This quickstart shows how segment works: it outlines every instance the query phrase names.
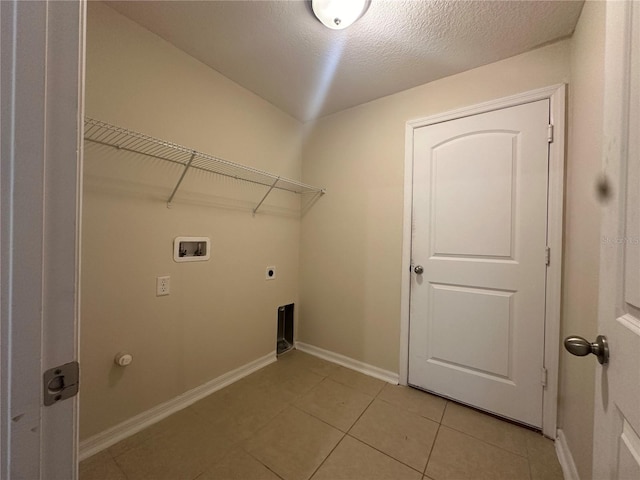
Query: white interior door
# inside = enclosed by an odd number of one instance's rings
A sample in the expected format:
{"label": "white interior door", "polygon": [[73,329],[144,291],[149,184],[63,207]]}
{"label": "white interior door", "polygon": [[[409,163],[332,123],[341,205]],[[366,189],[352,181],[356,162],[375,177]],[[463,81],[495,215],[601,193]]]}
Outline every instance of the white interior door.
{"label": "white interior door", "polygon": [[612,187],[612,197],[605,205],[602,221],[601,263],[598,332],[607,337],[610,350],[609,364],[598,368],[596,372],[596,390],[594,428],[594,450],[593,479],[629,480],[640,478],[640,51],[640,5],[635,2],[607,2],[606,44],[605,109],[604,136],[605,140],[603,166]]}
{"label": "white interior door", "polygon": [[426,126],[416,130],[414,136],[412,259],[408,383],[413,385],[536,427],[542,427],[543,387],[541,380],[544,355],[545,295],[547,217],[549,99],[533,102]]}

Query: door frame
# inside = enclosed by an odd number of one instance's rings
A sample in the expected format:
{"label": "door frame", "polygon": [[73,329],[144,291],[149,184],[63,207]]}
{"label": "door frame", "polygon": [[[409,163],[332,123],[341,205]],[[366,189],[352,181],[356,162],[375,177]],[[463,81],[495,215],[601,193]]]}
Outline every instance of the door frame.
{"label": "door frame", "polygon": [[45,407],[43,399],[43,371],[78,359],[80,300],[80,232],[82,188],[82,158],[86,0],[29,2],[12,0],[1,3],[2,44],[0,56],[2,68],[2,97],[1,120],[2,156],[0,164],[0,262],[2,266],[0,280],[0,358],[0,478],[78,478],[78,396]]}
{"label": "door frame", "polygon": [[549,170],[547,236],[547,244],[551,250],[550,264],[546,271],[546,289],[544,365],[547,371],[546,386],[543,392],[543,414],[542,431],[545,436],[555,439],[557,424],[558,375],[559,367],[561,299],[564,190],[565,150],[566,84],[558,84],[542,88],[407,122],[405,132],[405,162],[403,234],[401,289],[399,383],[407,386],[409,359],[409,334],[412,224],[413,204],[413,153],[414,133],[416,129],[434,124],[542,100],[550,99],[550,123],[553,127],[553,140],[549,145]]}

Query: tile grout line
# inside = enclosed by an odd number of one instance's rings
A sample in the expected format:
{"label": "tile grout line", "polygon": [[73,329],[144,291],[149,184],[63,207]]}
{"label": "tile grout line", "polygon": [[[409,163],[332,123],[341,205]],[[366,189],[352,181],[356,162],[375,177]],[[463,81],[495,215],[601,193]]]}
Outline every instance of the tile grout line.
{"label": "tile grout line", "polygon": [[283,477],[259,459],[257,458],[249,452],[243,449],[242,449],[245,453],[258,462],[280,479],[284,480],[284,477]]}
{"label": "tile grout line", "polygon": [[425,465],[424,470],[422,473],[424,478],[425,475],[426,477],[426,472],[428,468],[429,462],[431,461],[431,457],[433,453],[438,436],[440,432],[441,424],[438,424],[438,428],[437,429],[435,437],[434,435],[434,440],[431,446],[431,448],[427,456],[427,460]]}
{"label": "tile grout line", "polygon": [[[115,455],[111,452],[112,448],[120,442],[109,447],[104,450],[117,462],[117,458],[135,450],[147,443],[164,435],[169,431],[170,431],[175,427],[168,427],[148,436],[149,437],[134,444],[125,449],[117,455]],[[192,409],[190,405],[172,415],[182,412],[189,411],[195,418],[205,422],[212,426],[215,426],[210,420],[203,415]],[[127,440],[132,438],[136,435],[153,427],[153,425],[123,440]],[[168,416],[166,418],[154,425],[156,425],[169,418]]]}
{"label": "tile grout line", "polygon": [[349,433],[362,417],[371,406],[376,399],[374,396],[358,417],[347,430],[344,435],[349,434]]}
{"label": "tile grout line", "polygon": [[[256,436],[270,425],[280,415],[288,408],[293,408],[300,412],[308,415],[340,433],[341,437],[316,469],[311,473],[312,478],[347,436],[368,446],[389,458],[419,473],[417,469],[348,434],[362,417],[375,400],[379,399],[385,403],[389,403],[379,397],[387,386],[384,382],[374,395],[331,377],[331,374],[326,375],[315,372],[312,368],[305,366],[301,369],[308,373],[312,373],[322,378],[319,382],[303,393],[293,395],[290,400],[283,400],[283,409],[271,418],[262,426],[248,436],[231,443],[228,451],[217,461],[207,466],[203,471],[196,474],[194,479],[201,477],[210,469],[224,460],[230,451],[235,448],[239,448],[280,479],[284,478],[266,465],[245,448],[246,443]],[[353,391],[370,398],[366,406],[346,430],[345,432],[299,407],[295,403],[327,379]],[[208,428],[216,428],[216,423],[208,416],[190,407],[186,408],[194,419],[205,423]],[[154,439],[167,435],[172,428],[158,432],[139,443],[121,452],[118,457],[138,448]],[[117,458],[109,447],[107,454],[125,478],[130,479],[118,462]],[[263,390],[259,386],[247,385],[252,390],[256,389]],[[282,392],[281,384],[275,392]]]}
{"label": "tile grout line", "polygon": [[198,478],[202,477],[209,469],[213,467],[213,465],[206,468],[201,472],[196,475],[192,480],[198,480]]}
{"label": "tile grout line", "polygon": [[411,410],[403,406],[398,405],[391,402],[382,398],[375,398],[378,400],[394,408],[400,409],[406,413],[412,414],[429,421],[440,424],[440,421],[430,417],[428,417],[422,414]]}
{"label": "tile grout line", "polygon": [[[337,427],[328,423],[328,422],[316,416],[312,413],[306,411],[296,405],[292,404],[291,406],[304,413],[339,431],[343,436],[340,440],[314,472],[312,477],[325,462],[338,445],[348,436],[353,439],[364,444],[391,459],[406,466],[419,473],[421,473],[419,470],[388,454],[371,445],[365,441],[349,434],[354,427],[372,404],[377,398],[384,388],[384,386],[376,395],[372,397],[368,404],[357,418],[348,429],[345,433]],[[363,394],[365,394],[357,389],[351,388],[353,390]],[[401,408],[394,405],[388,404],[396,408]],[[329,380],[335,381],[328,377]],[[384,400],[380,399],[379,400],[384,402]],[[337,382],[341,385],[345,385]]]}
{"label": "tile grout line", "polygon": [[442,423],[448,407],[451,404],[471,409],[471,410],[480,414],[504,423],[506,425],[510,425],[515,428],[533,432],[532,430],[504,420],[494,415],[487,413],[452,400],[448,400],[441,420],[441,424],[446,427],[457,432],[482,442],[486,444],[517,456],[527,459],[529,464],[529,452],[527,439],[524,440],[525,446],[526,454],[521,454],[505,448],[490,441],[460,429],[454,426]]}
{"label": "tile grout line", "polygon": [[[125,480],[128,480],[129,478],[126,473],[116,460],[115,456],[112,454],[109,448],[105,449],[105,450],[110,459],[114,464],[115,465],[117,470],[122,474]],[[94,454],[96,455],[93,455],[87,459],[85,459],[85,461],[96,456],[98,454]],[[79,468],[78,469],[78,478],[80,477],[79,472]],[[81,461],[80,463],[79,461],[78,466],[79,467],[80,465]]]}
{"label": "tile grout line", "polygon": [[[283,409],[271,418],[261,427],[246,438],[239,440],[231,445],[229,452],[234,448],[238,448],[255,460],[279,478],[279,479],[284,480],[283,477],[273,470],[260,459],[258,458],[245,448],[244,444],[264,430],[279,416],[285,411],[287,407],[298,408],[292,403],[304,394],[296,395],[289,401],[285,401],[286,405]],[[203,416],[194,411],[193,413],[204,419]],[[249,388],[254,389],[258,388],[250,385],[249,384]],[[213,422],[207,421],[210,425],[214,426]],[[208,467],[212,468],[215,464]],[[219,460],[219,464],[223,459]],[[323,379],[318,384],[325,380]]]}
{"label": "tile grout line", "polygon": [[335,363],[327,361],[329,363],[334,366],[338,367],[338,369],[343,369],[348,371],[348,372],[357,374],[369,379],[381,382],[383,383],[378,392],[373,395],[371,393],[365,392],[349,384],[343,382],[337,378],[331,377],[331,373],[325,376],[335,382],[354,390],[374,397],[375,399],[388,383],[385,381],[368,375],[348,367]]}
{"label": "tile grout line", "polygon": [[[355,392],[362,395],[365,395],[372,398],[373,399],[377,398],[380,392],[373,394],[366,392],[361,389],[356,388],[350,385],[348,385],[328,376],[326,376],[323,380],[327,380],[336,384],[342,387],[344,387],[351,391]],[[382,391],[383,387],[380,391]]]}
{"label": "tile grout line", "polygon": [[129,480],[129,477],[126,472],[120,465],[115,458],[114,456],[112,459],[118,470],[122,473],[126,480]]}
{"label": "tile grout line", "polygon": [[354,426],[377,397],[378,394],[372,396],[361,391],[339,382],[327,376],[324,379],[311,389],[308,393],[319,385],[326,380],[329,380],[334,382],[341,386],[346,387],[362,395],[369,396],[372,398],[367,405],[363,410],[358,417],[346,431],[343,431],[339,428],[316,416],[315,414],[308,412],[297,405],[291,401],[291,406],[306,414],[307,414],[346,435]]}
{"label": "tile grout line", "polygon": [[[421,471],[403,461],[396,458],[387,453],[368,443],[364,440],[356,437],[349,434],[345,434],[354,440],[359,442],[393,460],[398,463],[407,467],[420,474],[425,475]],[[426,469],[426,464],[425,467]]]}
{"label": "tile grout line", "polygon": [[372,393],[365,392],[361,389],[354,387],[329,376],[326,377],[334,382],[346,387],[357,392],[370,396],[371,396],[375,399],[377,397],[384,387],[384,386],[374,395],[370,394]]}
{"label": "tile grout line", "polygon": [[531,463],[528,458],[527,460],[528,466],[529,480],[531,480],[533,477],[533,475],[531,467]]}
{"label": "tile grout line", "polygon": [[310,416],[314,419],[319,421],[324,424],[336,430],[342,434],[346,434],[348,433],[322,419],[318,417],[311,413],[310,413],[295,405],[290,405],[291,407],[296,409],[302,413]]}
{"label": "tile grout line", "polygon": [[[310,413],[303,410],[291,402],[290,405],[291,407],[295,408],[301,412],[311,416],[313,418],[335,429],[342,434],[341,438],[312,473],[307,480],[310,480],[317,472],[340,444],[346,436],[346,433],[337,428],[323,420]],[[313,387],[310,391],[312,390],[326,380],[329,379],[337,383],[342,384],[333,379],[332,380],[328,374],[317,385]],[[312,372],[314,371],[309,368],[304,368]]]}
{"label": "tile grout line", "polygon": [[312,479],[313,477],[324,464],[331,455],[342,442],[347,435],[346,433],[340,432],[344,434],[341,438],[331,450],[318,466],[307,479],[308,480]]}
{"label": "tile grout line", "polygon": [[[363,410],[356,420],[352,424],[346,432],[341,431],[340,429],[334,426],[310,413],[303,410],[291,402],[290,406],[295,408],[301,412],[311,416],[313,418],[339,431],[343,435],[340,439],[309,477],[310,480],[324,464],[335,450],[344,440],[347,437],[348,433],[371,405],[384,386],[371,398],[371,399],[367,406]],[[365,394],[361,391],[330,377],[328,374],[318,385],[327,379],[331,380],[337,383],[360,393]]]}
{"label": "tile grout line", "polygon": [[[355,440],[364,444],[391,459],[399,463],[408,467],[424,476],[424,473],[410,465],[398,459],[370,444],[365,441],[350,434],[351,431],[372,404],[377,399],[395,408],[399,408],[408,412],[408,410],[389,403],[382,398],[378,398],[380,394],[386,387],[386,384],[372,400],[369,404],[363,411],[356,421],[352,425],[347,432],[346,435]],[[434,436],[434,440],[425,465],[425,471],[429,459],[430,453],[435,443],[435,439],[439,430],[440,424],[438,421],[438,429],[436,432],[436,436]],[[419,415],[422,418],[427,418]],[[431,421],[431,419],[426,419]],[[444,417],[444,410],[443,415]]]}
{"label": "tile grout line", "polygon": [[424,469],[422,473],[424,478],[426,476],[426,472],[437,440],[442,426],[442,421],[446,412],[446,410],[450,402],[447,400],[440,419],[432,445],[427,456],[427,460]]}
{"label": "tile grout line", "polygon": [[[314,471],[309,478],[313,476],[340,443],[346,434],[332,425],[299,408],[294,402],[296,401],[311,391],[327,379],[330,377],[328,376],[317,374],[323,377],[323,379],[315,385],[307,392],[303,394],[297,395],[290,401],[286,403],[289,408],[294,408],[302,413],[309,415],[313,418],[335,429],[344,435],[341,438],[321,463]],[[283,412],[280,412],[266,423],[264,426],[259,429],[246,439],[238,443],[238,446],[246,453],[253,458],[279,478],[283,480],[283,477],[273,470],[260,459],[256,457],[241,445],[264,429],[276,418]],[[312,369],[306,367],[302,367],[310,372],[315,373]]]}
{"label": "tile grout line", "polygon": [[[253,434],[237,444],[235,445],[239,448],[245,453],[255,460],[270,471],[276,475],[279,479],[284,480],[284,478],[276,472],[274,471],[259,458],[258,458],[245,448],[242,444],[246,442],[258,433],[258,431],[262,430],[266,425],[257,431],[253,433]],[[273,419],[266,423],[269,424]],[[275,419],[279,414],[274,417]]]}
{"label": "tile grout line", "polygon": [[462,434],[479,441],[493,447],[501,450],[510,454],[529,460],[528,454],[523,455],[519,453],[514,452],[492,442],[485,439],[481,438],[450,425],[445,424],[441,424],[441,425],[454,431],[458,433]]}
{"label": "tile grout line", "polygon": [[527,454],[527,460],[529,475],[529,480],[533,480],[533,473],[532,469],[531,460],[529,452],[529,444],[528,440],[525,439],[525,443]]}
{"label": "tile grout line", "polygon": [[[447,399],[446,401],[440,421],[437,421],[414,412],[412,412],[404,407],[393,404],[379,397],[382,392],[388,385],[384,385],[362,413],[349,429],[346,434],[351,438],[364,444],[391,459],[399,463],[408,467],[424,476],[429,459],[434,446],[436,438],[440,428],[442,418],[444,417],[444,412],[449,402]],[[371,405],[376,399],[394,408],[400,409],[408,413],[414,414],[419,417],[438,424],[438,427],[426,461],[424,469],[422,472],[410,465],[398,459],[370,444],[364,440],[356,437],[350,434],[352,430]]]}

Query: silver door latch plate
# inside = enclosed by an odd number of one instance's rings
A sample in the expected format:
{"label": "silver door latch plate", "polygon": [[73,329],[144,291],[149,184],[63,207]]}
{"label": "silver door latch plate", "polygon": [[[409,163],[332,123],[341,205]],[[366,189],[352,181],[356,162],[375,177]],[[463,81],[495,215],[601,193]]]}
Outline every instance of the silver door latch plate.
{"label": "silver door latch plate", "polygon": [[78,393],[79,385],[79,363],[74,361],[57,367],[52,368],[43,373],[44,406],[49,406],[66,399],[73,397]]}

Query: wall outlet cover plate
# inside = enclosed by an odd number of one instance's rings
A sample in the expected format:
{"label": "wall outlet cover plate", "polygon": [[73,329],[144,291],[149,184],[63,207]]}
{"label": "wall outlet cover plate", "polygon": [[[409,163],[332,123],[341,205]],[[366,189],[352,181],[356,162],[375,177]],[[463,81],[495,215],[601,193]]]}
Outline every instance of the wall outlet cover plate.
{"label": "wall outlet cover plate", "polygon": [[170,294],[170,276],[157,276],[156,279],[156,296],[162,296]]}

